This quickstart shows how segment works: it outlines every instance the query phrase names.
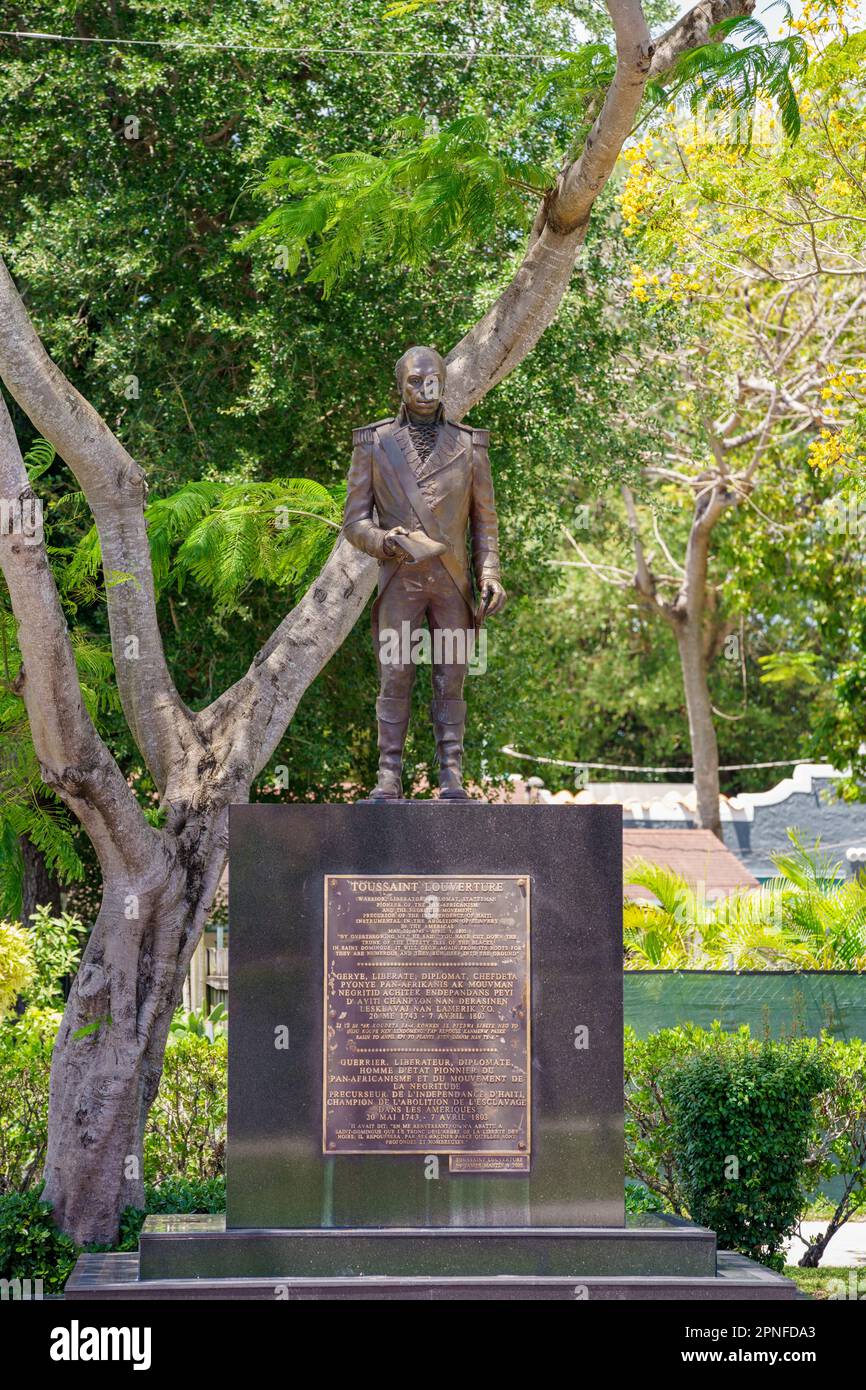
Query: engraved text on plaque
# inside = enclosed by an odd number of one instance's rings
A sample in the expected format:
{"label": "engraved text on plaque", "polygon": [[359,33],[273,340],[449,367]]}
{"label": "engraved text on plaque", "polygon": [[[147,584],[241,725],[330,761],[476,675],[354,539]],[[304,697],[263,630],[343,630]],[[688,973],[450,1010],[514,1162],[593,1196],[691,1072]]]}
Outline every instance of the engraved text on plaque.
{"label": "engraved text on plaque", "polygon": [[530,1149],[529,878],[525,876],[327,875],[325,879],[325,990],[323,1148],[328,1153],[466,1153],[520,1156],[502,1167],[527,1169]]}

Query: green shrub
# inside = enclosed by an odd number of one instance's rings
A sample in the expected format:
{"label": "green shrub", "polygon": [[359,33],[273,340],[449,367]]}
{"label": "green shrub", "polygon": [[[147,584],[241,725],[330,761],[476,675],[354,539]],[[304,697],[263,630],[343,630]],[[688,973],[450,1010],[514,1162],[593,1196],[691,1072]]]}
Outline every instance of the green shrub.
{"label": "green shrub", "polygon": [[665,1204],[658,1194],[649,1190],[640,1183],[625,1181],[625,1209],[627,1213],[638,1214],[661,1212],[665,1210]]}
{"label": "green shrub", "polygon": [[29,1192],[39,1184],[46,1151],[48,1102],[51,1056],[59,1015],[51,1011],[29,1009],[21,1018],[0,1022],[0,1193]]}
{"label": "green shrub", "polygon": [[212,1040],[192,1032],[176,1034],[167,1050],[160,1088],[150,1115],[144,1143],[144,1175],[146,1184],[161,1184],[173,1179],[207,1180],[221,1177],[224,1171],[227,1101],[227,1041],[223,1035]]}
{"label": "green shrub", "polygon": [[50,1205],[40,1200],[37,1190],[25,1193],[10,1193],[0,1196],[0,1278],[10,1280],[17,1279],[42,1280],[43,1293],[59,1292],[63,1287],[80,1252],[69,1238],[58,1231],[53,1222]]}
{"label": "green shrub", "polygon": [[[72,1240],[58,1231],[53,1222],[51,1206],[40,1199],[39,1188],[25,1194],[11,1193],[0,1196],[0,1279],[42,1280],[44,1294],[61,1291],[81,1251]],[[146,1211],[129,1208],[122,1215],[119,1242],[112,1248],[121,1251],[137,1251],[141,1227],[147,1215],[161,1213],[217,1213],[225,1210],[225,1182],[221,1177],[200,1181],[175,1180],[156,1187],[145,1187]],[[98,1251],[109,1249],[104,1246],[86,1246],[85,1250]]]}
{"label": "green shrub", "polygon": [[627,1178],[638,1183],[657,1196],[663,1209],[678,1215],[687,1215],[687,1204],[674,1154],[672,1140],[672,1119],[664,1082],[665,1075],[672,1062],[709,1046],[724,1048],[733,1045],[731,1037],[748,1036],[748,1028],[739,1035],[724,1034],[718,1026],[709,1032],[690,1025],[660,1031],[640,1040],[632,1028],[626,1027],[624,1042],[625,1168]]}
{"label": "green shrub", "polygon": [[[186,1033],[176,1036],[167,1050],[161,1086],[145,1132],[144,1177],[149,1186],[183,1180],[202,1182],[221,1178],[224,1172],[227,1098],[227,1042],[223,1036],[210,1043],[206,1036]],[[20,1017],[0,1022],[0,1193],[31,1191],[40,1182],[47,1144],[47,1123],[51,1054],[60,1018],[59,1012],[31,1007]]]}
{"label": "green shrub", "polygon": [[35,968],[35,977],[24,992],[28,1005],[40,1008],[64,1008],[64,980],[74,975],[78,967],[85,927],[78,916],[64,912],[53,917],[48,907],[40,905],[30,919],[32,924],[29,931]]}
{"label": "green shrub", "polygon": [[172,1021],[169,1040],[170,1044],[186,1034],[194,1034],[212,1041],[216,1038],[227,1036],[228,1012],[224,1003],[218,1003],[209,1012],[204,1005],[197,1010],[189,1011],[178,1009]]}
{"label": "green shrub", "polygon": [[742,1036],[734,1038],[735,1045],[713,1045],[671,1062],[661,1081],[671,1120],[671,1147],[682,1190],[693,1220],[716,1231],[720,1248],[735,1249],[774,1268],[783,1268],[782,1243],[793,1231],[806,1202],[806,1164],[815,1122],[814,1100],[832,1081],[832,1070],[815,1040],[758,1044]]}

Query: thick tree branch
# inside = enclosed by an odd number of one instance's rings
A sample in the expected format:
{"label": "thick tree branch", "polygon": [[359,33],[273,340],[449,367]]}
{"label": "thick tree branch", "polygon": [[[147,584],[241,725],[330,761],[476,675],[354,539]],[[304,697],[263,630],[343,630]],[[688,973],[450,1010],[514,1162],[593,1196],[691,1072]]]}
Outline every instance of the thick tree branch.
{"label": "thick tree branch", "polygon": [[157,619],[151,563],[143,511],[146,489],[144,475],[96,411],[68,381],[46,353],[6,267],[0,259],[0,378],[38,431],[51,442],[75,476],[93,514],[101,542],[113,655],[121,699],[128,723],[158,787],[164,789],[172,764],[181,750],[180,735],[192,718],[177,694],[165,661]]}
{"label": "thick tree branch", "polygon": [[651,77],[661,77],[667,74],[681,55],[710,41],[712,27],[726,19],[751,15],[755,7],[755,0],[701,0],[655,41],[650,73]]}
{"label": "thick tree branch", "polygon": [[35,501],[6,404],[0,395],[0,500],[3,504],[3,523],[0,535],[0,563],[9,591],[23,663],[14,686],[24,701],[44,783],[53,788],[79,820],[93,842],[106,878],[147,871],[158,832],[150,829],[133,794],[116,763],[98,735],[83,702],[72,648],[41,532],[21,521]]}
{"label": "thick tree branch", "polygon": [[580,156],[564,170],[548,208],[548,222],[554,230],[567,234],[586,223],[595,200],[607,182],[633,125],[642,100],[653,53],[653,45],[640,0],[606,0],[615,30],[617,60],[615,74],[601,110],[588,135]]}
{"label": "thick tree branch", "polygon": [[616,33],[617,57],[616,75],[579,157],[565,166],[552,193],[545,198],[536,217],[527,252],[511,281],[493,306],[448,355],[447,409],[458,420],[523,360],[553,320],[568,285],[593,205],[613,170],[623,144],[634,124],[648,77],[665,73],[681,54],[706,42],[712,25],[724,18],[751,14],[756,0],[704,0],[667,31],[654,47],[638,0],[607,0]]}

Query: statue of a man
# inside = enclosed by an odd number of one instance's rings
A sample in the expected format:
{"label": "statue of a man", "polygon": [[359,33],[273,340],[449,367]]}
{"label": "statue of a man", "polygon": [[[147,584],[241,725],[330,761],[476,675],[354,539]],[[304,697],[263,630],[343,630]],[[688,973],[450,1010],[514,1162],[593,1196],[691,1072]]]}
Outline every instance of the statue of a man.
{"label": "statue of a man", "polygon": [[[431,637],[433,701],[431,711],[439,769],[440,797],[447,800],[467,799],[461,777],[466,708],[463,686],[476,627],[504,606],[507,597],[500,581],[497,520],[488,451],[488,432],[449,422],[443,411],[446,365],[434,348],[412,347],[395,365],[402,403],[398,416],[353,431],[353,450],[343,528],[349,542],[379,560],[379,592],[373,611],[373,634],[380,674],[380,693],[377,701],[379,770],[371,801],[390,801],[402,798],[402,755],[409,722],[416,644],[406,640],[427,621]],[[471,535],[471,565],[477,588],[477,600],[473,595],[466,531]]]}

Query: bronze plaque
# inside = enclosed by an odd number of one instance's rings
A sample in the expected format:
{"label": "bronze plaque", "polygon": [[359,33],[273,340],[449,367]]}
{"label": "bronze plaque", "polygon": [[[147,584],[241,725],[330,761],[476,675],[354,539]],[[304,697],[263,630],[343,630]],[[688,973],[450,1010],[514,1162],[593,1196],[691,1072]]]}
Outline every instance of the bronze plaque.
{"label": "bronze plaque", "polygon": [[325,989],[323,1147],[325,1153],[469,1153],[528,1157],[530,1150],[530,888],[528,876],[456,877],[452,875],[325,875]]}
{"label": "bronze plaque", "polygon": [[471,1153],[451,1153],[449,1157],[449,1171],[453,1173],[468,1174],[466,1173],[504,1172],[525,1173],[530,1170],[530,1156],[520,1154],[500,1155]]}

